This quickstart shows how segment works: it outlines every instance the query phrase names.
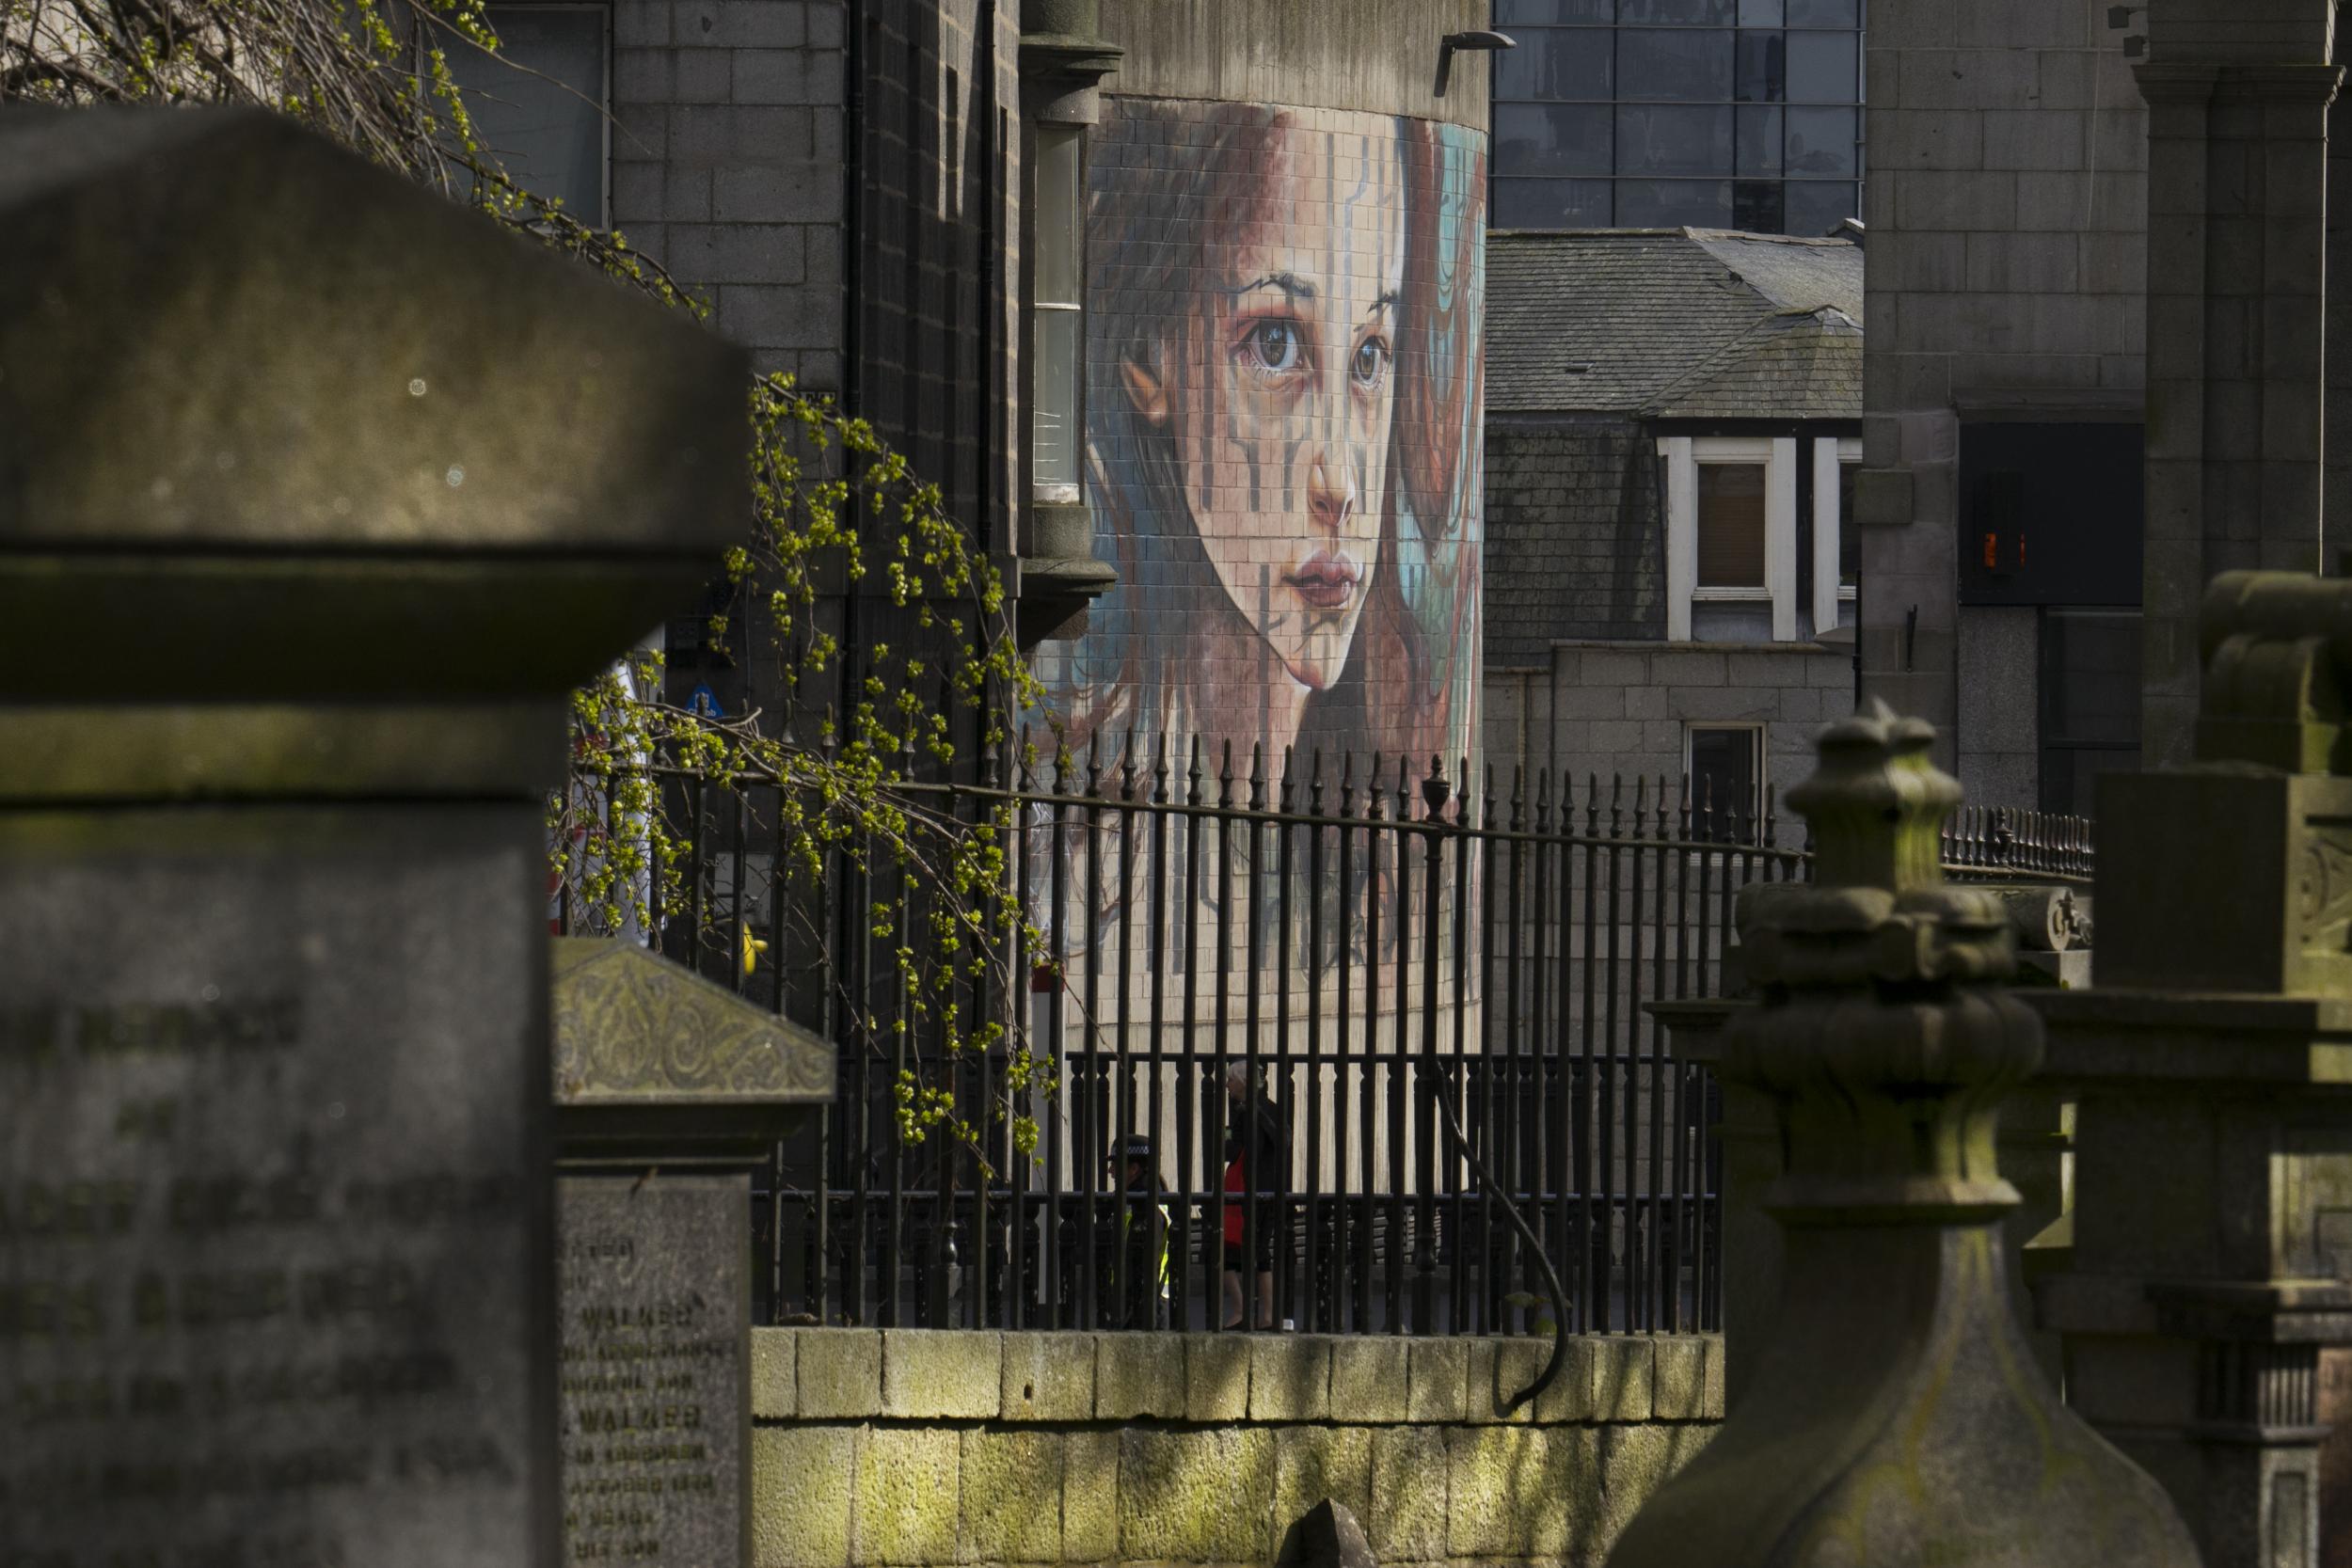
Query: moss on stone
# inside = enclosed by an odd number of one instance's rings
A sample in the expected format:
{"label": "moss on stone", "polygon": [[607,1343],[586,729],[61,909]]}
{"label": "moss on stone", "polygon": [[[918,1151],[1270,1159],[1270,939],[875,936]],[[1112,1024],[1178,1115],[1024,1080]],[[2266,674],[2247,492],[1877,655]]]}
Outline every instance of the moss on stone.
{"label": "moss on stone", "polygon": [[1142,1334],[1104,1334],[1096,1338],[1095,1412],[1100,1419],[1125,1420],[1139,1418],[1183,1418],[1185,1414],[1185,1359],[1164,1336]]}
{"label": "moss on stone", "polygon": [[1365,1525],[1374,1548],[1382,1561],[1439,1560],[1447,1556],[1448,1458],[1442,1431],[1430,1427],[1395,1426],[1376,1429],[1374,1433],[1371,1509]]}
{"label": "moss on stone", "polygon": [[857,1447],[852,1547],[854,1561],[861,1564],[928,1565],[950,1562],[957,1551],[960,1518],[960,1439],[952,1429],[862,1428]]}
{"label": "moss on stone", "polygon": [[847,1328],[818,1328],[794,1331],[797,1340],[799,1415],[803,1418],[845,1418],[866,1419],[881,1412],[881,1336],[872,1330]]}
{"label": "moss on stone", "polygon": [[1568,1490],[1549,1468],[1550,1434],[1540,1429],[1491,1425],[1457,1427],[1446,1432],[1448,1483],[1446,1550],[1453,1557],[1558,1557],[1566,1551]]}
{"label": "moss on stone", "polygon": [[1061,1559],[1064,1472],[1064,1437],[1048,1431],[969,1429],[961,1433],[960,1477],[961,1506],[959,1544],[961,1560],[997,1563],[1041,1563]]}
{"label": "moss on stone", "polygon": [[1231,1422],[1245,1419],[1249,1408],[1252,1337],[1239,1334],[1202,1333],[1183,1335],[1183,1361],[1185,1383],[1184,1418],[1197,1422]]}
{"label": "moss on stone", "polygon": [[1271,1527],[1277,1544],[1299,1517],[1327,1498],[1343,1506],[1360,1521],[1370,1516],[1372,1505],[1372,1455],[1374,1430],[1365,1426],[1285,1426],[1274,1433],[1275,1485]]}
{"label": "moss on stone", "polygon": [[1262,1335],[1248,1338],[1248,1416],[1260,1421],[1321,1421],[1330,1417],[1331,1339],[1320,1336]]}
{"label": "moss on stone", "polygon": [[850,1560],[851,1497],[855,1443],[860,1429],[849,1426],[756,1427],[752,1435],[752,1544],[755,1568],[844,1568]]}
{"label": "moss on stone", "polygon": [[1375,1423],[1405,1420],[1407,1414],[1408,1378],[1408,1342],[1401,1338],[1340,1338],[1333,1340],[1329,1390],[1330,1408],[1345,1419]]}
{"label": "moss on stone", "polygon": [[1120,1555],[1130,1560],[1238,1563],[1261,1561],[1270,1556],[1269,1527],[1274,1474],[1272,1433],[1261,1429],[1227,1428],[1216,1430],[1128,1430],[1120,1434],[1118,1500]]}
{"label": "moss on stone", "polygon": [[1470,1352],[1466,1339],[1411,1339],[1407,1350],[1407,1418],[1419,1422],[1457,1422],[1466,1418]]}
{"label": "moss on stone", "polygon": [[1075,1562],[1105,1563],[1119,1557],[1119,1522],[1118,1506],[1120,1434],[1116,1431],[1094,1430],[1069,1433],[1064,1447],[1062,1509],[1062,1560]]}

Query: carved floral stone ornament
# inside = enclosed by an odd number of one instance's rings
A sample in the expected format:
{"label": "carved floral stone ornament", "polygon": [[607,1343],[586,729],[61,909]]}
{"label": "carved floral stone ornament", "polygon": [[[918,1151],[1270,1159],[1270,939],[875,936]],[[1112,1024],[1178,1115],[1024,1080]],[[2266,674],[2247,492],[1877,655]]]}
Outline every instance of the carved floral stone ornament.
{"label": "carved floral stone ornament", "polygon": [[553,943],[554,1092],[559,1104],[616,1101],[642,1105],[672,1101],[828,1101],[834,1085],[834,1054],[822,1039],[743,1001],[637,946],[611,940],[574,938]]}
{"label": "carved floral stone ornament", "polygon": [[1995,1167],[1994,1125],[2001,1096],[2041,1061],[2039,1019],[1995,985],[2014,971],[2012,927],[1994,893],[1943,882],[1938,831],[1962,792],[1931,761],[1932,727],[1876,705],[1823,732],[1818,770],[1788,797],[1813,827],[1814,881],[1754,885],[1741,892],[1738,923],[1760,1004],[1728,1024],[1724,1074],[1772,1097],[1786,1164],[1766,1203],[1787,1233],[1780,1309],[1747,1391],[1715,1439],[1637,1514],[1610,1559],[1613,1568],[1757,1564],[1865,1568],[1981,1561],[2017,1567],[2100,1562],[2189,1568],[2198,1561],[2187,1533],[2157,1484],[2075,1418],[2044,1381],[2010,1308],[1999,1223],[2019,1198]]}

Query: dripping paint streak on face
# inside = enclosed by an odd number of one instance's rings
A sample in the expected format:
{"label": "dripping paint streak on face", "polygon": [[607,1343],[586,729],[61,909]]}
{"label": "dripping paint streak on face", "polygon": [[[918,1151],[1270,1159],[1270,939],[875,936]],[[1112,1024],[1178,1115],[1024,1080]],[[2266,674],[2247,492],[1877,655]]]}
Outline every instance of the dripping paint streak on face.
{"label": "dripping paint streak on face", "polygon": [[[1182,346],[1189,362],[1129,379],[1139,408],[1151,398],[1179,447],[1191,515],[1219,585],[1300,687],[1326,690],[1343,669],[1376,565],[1394,400],[1394,362],[1403,239],[1400,159],[1391,139],[1286,126],[1278,129],[1262,166],[1232,177],[1259,182],[1256,201],[1235,204],[1258,216],[1214,237],[1206,265],[1210,277]],[[1269,578],[1274,591],[1263,600],[1253,589]]]}

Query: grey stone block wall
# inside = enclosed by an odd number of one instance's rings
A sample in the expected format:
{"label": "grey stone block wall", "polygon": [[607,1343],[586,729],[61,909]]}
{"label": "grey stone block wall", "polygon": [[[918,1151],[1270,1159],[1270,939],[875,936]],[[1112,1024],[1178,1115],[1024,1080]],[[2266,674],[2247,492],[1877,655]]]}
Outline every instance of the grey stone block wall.
{"label": "grey stone block wall", "polygon": [[[845,0],[614,0],[612,219],[633,244],[713,306],[715,325],[754,351],[757,369],[793,372],[808,389],[843,395],[993,547],[1009,537],[1004,473],[1016,429],[1019,126],[1018,7],[955,0],[869,9],[861,51],[850,50]],[[850,71],[864,77],[860,125],[849,123]]]}
{"label": "grey stone block wall", "polygon": [[1629,791],[1635,778],[1664,779],[1677,791],[1683,772],[1685,730],[1688,723],[1759,723],[1765,730],[1767,776],[1775,800],[1813,768],[1815,739],[1822,726],[1853,711],[1853,681],[1850,649],[1815,643],[1704,643],[1595,641],[1559,641],[1544,667],[1489,670],[1484,732],[1486,759],[1505,784],[1517,765],[1570,778],[1581,803],[1590,776],[1597,776],[1605,791],[1612,776],[1623,774]]}
{"label": "grey stone block wall", "polygon": [[2039,797],[2039,704],[2034,700],[2039,673],[2039,611],[2031,607],[1973,607],[1958,612],[1960,777],[1967,803],[2036,808]]}
{"label": "grey stone block wall", "polygon": [[[1909,473],[1909,504],[1894,516],[1865,516],[1860,640],[1867,689],[1938,724],[1942,763],[2003,804],[2031,804],[2034,782],[2015,736],[1988,726],[1992,709],[1964,700],[1963,614],[1956,609],[1960,408],[2062,411],[2136,409],[2144,388],[2146,111],[2102,0],[1991,0],[1957,7],[1928,0],[1879,0],[1867,41],[1868,147],[1865,469]],[[2020,684],[1999,689],[2006,704],[2032,708],[2031,665]]]}
{"label": "grey stone block wall", "polygon": [[758,1568],[928,1567],[956,1563],[1261,1563],[1273,1560],[1292,1524],[1327,1497],[1355,1513],[1382,1560],[1597,1567],[1638,1504],[1710,1437],[1723,1414],[1724,1363],[1718,1337],[1614,1336],[1573,1338],[1560,1376],[1530,1404],[1506,1413],[1505,1397],[1532,1382],[1551,1349],[1542,1338],[1393,1339],[1297,1335],[1015,1333],[829,1328],[755,1330],[753,1531]]}
{"label": "grey stone block wall", "polygon": [[614,0],[613,35],[612,221],[630,242],[713,306],[715,325],[753,350],[757,370],[791,372],[815,389],[838,390],[842,385],[844,185],[841,123],[846,87],[841,0]]}

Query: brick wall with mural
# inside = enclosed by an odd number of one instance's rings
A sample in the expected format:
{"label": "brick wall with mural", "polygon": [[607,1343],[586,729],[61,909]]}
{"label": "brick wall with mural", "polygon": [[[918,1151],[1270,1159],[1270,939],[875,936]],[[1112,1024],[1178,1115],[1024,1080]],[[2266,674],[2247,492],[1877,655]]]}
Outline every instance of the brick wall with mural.
{"label": "brick wall with mural", "polygon": [[1461,759],[1474,744],[1480,621],[1480,326],[1485,138],[1475,131],[1401,116],[1154,98],[1111,98],[1093,143],[1089,186],[1086,482],[1100,557],[1118,567],[1120,584],[1095,606],[1086,636],[1043,651],[1038,664],[1073,743],[1204,744],[1213,772],[1227,742],[1241,774],[1258,747],[1274,773],[1287,750]]}

